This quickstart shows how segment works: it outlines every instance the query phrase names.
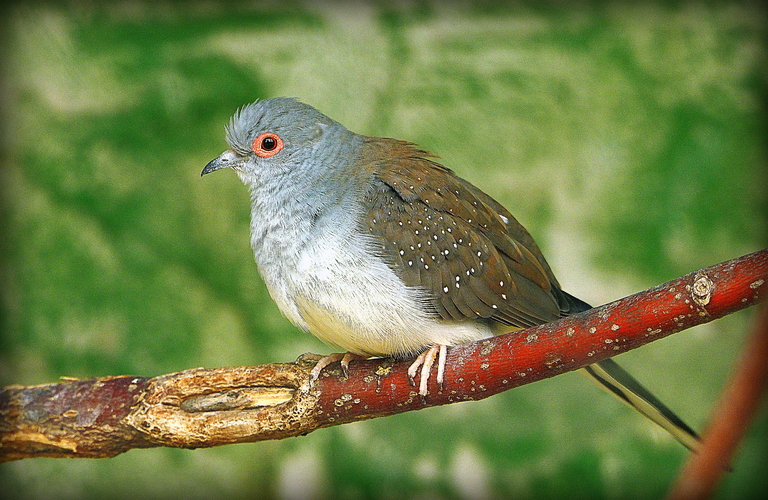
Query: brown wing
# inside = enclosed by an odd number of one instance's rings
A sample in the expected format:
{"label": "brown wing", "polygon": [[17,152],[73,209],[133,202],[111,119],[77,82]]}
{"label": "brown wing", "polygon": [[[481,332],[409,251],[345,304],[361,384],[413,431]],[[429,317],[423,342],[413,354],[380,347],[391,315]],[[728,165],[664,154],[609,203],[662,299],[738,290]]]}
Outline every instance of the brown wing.
{"label": "brown wing", "polygon": [[430,155],[408,143],[387,139],[369,138],[363,157],[374,173],[374,183],[366,201],[370,208],[364,229],[381,240],[384,257],[408,286],[419,287],[427,291],[434,309],[440,317],[458,319],[488,318],[504,324],[524,327],[551,321],[561,316],[562,292],[540,251],[526,230],[497,202],[444,167],[429,159]]}

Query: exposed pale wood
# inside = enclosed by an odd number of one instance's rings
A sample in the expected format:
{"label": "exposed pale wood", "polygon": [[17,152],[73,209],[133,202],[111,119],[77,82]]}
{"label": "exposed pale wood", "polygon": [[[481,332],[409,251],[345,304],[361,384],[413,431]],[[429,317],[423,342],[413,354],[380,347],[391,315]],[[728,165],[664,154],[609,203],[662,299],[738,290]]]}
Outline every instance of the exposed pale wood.
{"label": "exposed pale wood", "polygon": [[441,389],[431,377],[428,397],[420,397],[406,376],[411,360],[376,359],[351,362],[348,378],[334,364],[324,370],[316,384],[309,384],[310,359],[291,363],[209,369],[198,368],[151,378],[126,376],[84,380],[66,380],[58,383],[28,387],[12,386],[0,390],[0,461],[34,457],[110,457],[134,448],[165,446],[193,448],[289,437],[308,433],[319,428],[461,401],[482,399],[507,389],[573,370],[750,306],[765,299],[768,274],[768,250],[763,250],[687,275],[639,293],[556,322],[449,349],[444,384]]}

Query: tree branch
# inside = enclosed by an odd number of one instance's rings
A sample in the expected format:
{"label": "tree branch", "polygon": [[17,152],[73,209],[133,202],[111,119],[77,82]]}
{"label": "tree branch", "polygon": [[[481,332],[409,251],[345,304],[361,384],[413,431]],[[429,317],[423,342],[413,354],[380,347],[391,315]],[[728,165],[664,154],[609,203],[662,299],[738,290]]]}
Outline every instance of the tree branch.
{"label": "tree branch", "polygon": [[690,455],[667,496],[667,500],[691,500],[711,498],[720,480],[727,470],[727,464],[731,463],[739,443],[749,428],[750,423],[758,410],[760,401],[768,385],[768,310],[764,303],[756,318],[751,334],[742,350],[741,357],[710,419],[710,423],[703,434],[701,447],[698,453]]}
{"label": "tree branch", "polygon": [[199,368],[151,378],[123,376],[84,380],[66,380],[59,383],[28,387],[12,386],[0,390],[0,462],[30,457],[110,457],[134,448],[162,446],[193,448],[282,438],[306,434],[319,428],[467,400],[479,400],[517,386],[573,370],[753,305],[765,298],[768,273],[768,250],[763,250],[687,275],[639,293],[556,322],[449,349],[444,384],[441,388],[430,378],[429,395],[423,399],[410,384],[406,372],[411,360],[376,359],[351,363],[348,377],[330,366],[312,387],[308,381],[312,362],[301,359],[295,363],[209,369]]}

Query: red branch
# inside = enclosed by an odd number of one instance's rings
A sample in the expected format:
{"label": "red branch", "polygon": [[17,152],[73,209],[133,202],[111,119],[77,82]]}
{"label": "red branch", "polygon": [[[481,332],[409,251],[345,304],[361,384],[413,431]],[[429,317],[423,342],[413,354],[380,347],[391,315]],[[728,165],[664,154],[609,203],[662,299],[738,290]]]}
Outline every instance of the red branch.
{"label": "red branch", "polygon": [[669,500],[691,500],[711,498],[716,487],[732,460],[739,443],[746,432],[764,394],[768,385],[768,308],[763,305],[756,319],[753,330],[743,349],[741,358],[731,379],[723,393],[703,437],[699,452],[691,455],[679,475],[668,497]]}
{"label": "red branch", "polygon": [[585,366],[698,324],[706,323],[765,299],[768,274],[768,250],[763,250],[690,274],[626,298],[556,322],[449,349],[444,385],[441,389],[431,378],[428,397],[419,397],[405,373],[412,360],[377,359],[352,362],[348,378],[333,366],[325,369],[316,384],[309,384],[310,361],[212,369],[198,368],[151,378],[125,377],[67,381],[40,386],[3,388],[0,392],[0,462],[34,456],[73,457],[109,457],[133,448],[158,446],[199,447],[282,438],[304,434],[323,427],[461,401],[482,399],[505,390]]}
{"label": "red branch", "polygon": [[[582,367],[691,327],[711,321],[753,304],[764,298],[768,273],[768,249],[701,270],[625,298],[555,322],[448,349],[444,388],[441,390],[431,378],[427,400],[415,396],[406,376],[407,361],[384,366],[381,360],[351,363],[349,380],[327,375],[321,378],[321,403],[327,425],[360,419],[360,413],[368,413],[372,417],[462,401],[482,399],[508,389]],[[355,400],[339,404],[339,393],[355,394]],[[386,375],[372,377],[378,371]]]}

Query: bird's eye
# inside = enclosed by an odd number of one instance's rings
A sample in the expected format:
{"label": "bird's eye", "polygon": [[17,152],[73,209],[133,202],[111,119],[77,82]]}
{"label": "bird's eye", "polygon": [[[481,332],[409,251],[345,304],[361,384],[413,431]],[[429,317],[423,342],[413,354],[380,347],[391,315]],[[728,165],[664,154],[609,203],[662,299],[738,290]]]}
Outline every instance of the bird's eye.
{"label": "bird's eye", "polygon": [[252,149],[256,155],[264,158],[273,156],[283,149],[284,144],[281,138],[275,134],[268,131],[257,136],[253,142]]}

